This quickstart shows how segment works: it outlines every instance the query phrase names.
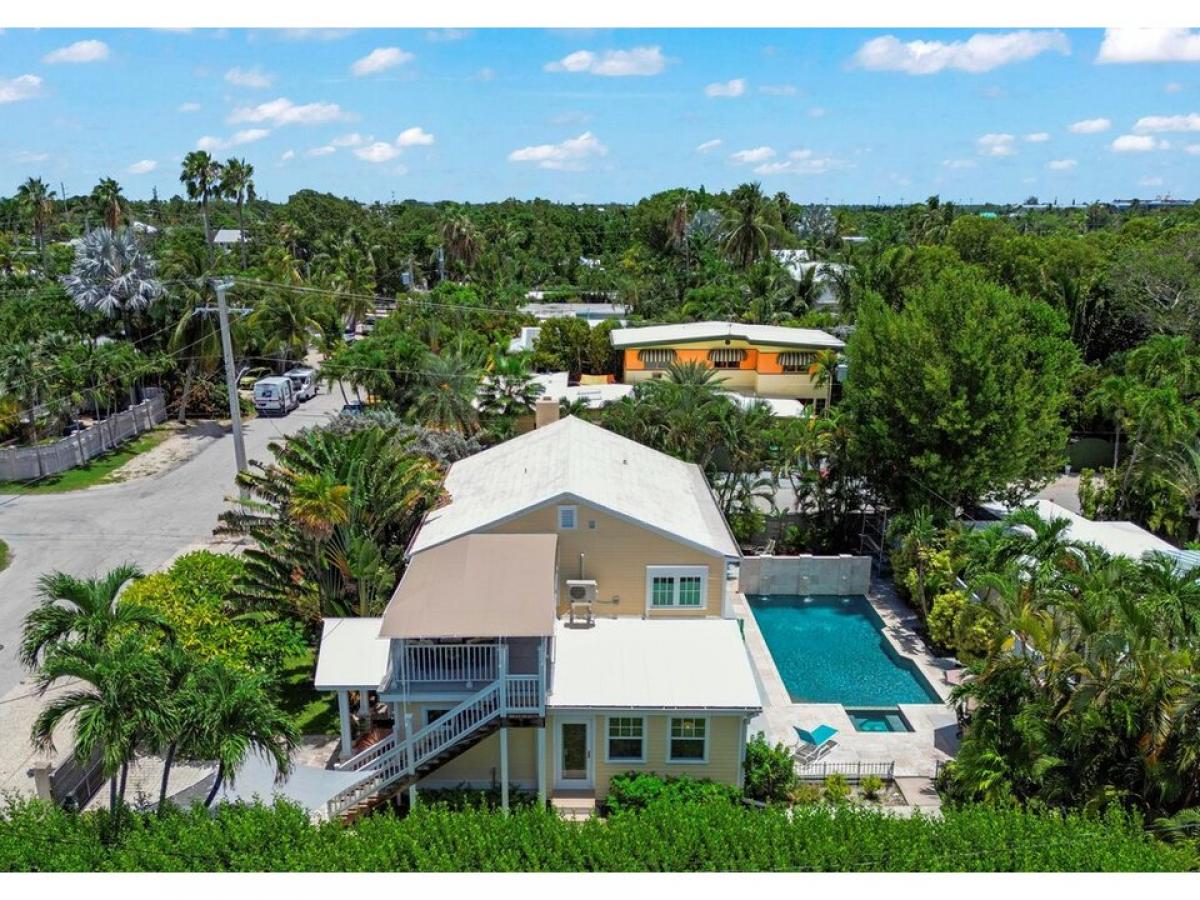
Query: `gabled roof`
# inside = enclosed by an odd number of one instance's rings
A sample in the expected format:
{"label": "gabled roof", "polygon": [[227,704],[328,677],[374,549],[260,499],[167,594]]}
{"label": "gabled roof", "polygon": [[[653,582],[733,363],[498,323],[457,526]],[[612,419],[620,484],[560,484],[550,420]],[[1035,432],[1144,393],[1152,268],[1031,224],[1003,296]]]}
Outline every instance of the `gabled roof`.
{"label": "gabled roof", "polygon": [[583,503],[714,555],[739,556],[739,550],[700,469],[575,417],[567,417],[452,464],[443,484],[452,502],[429,512],[408,549],[414,555],[460,536],[489,528],[555,500]]}
{"label": "gabled roof", "polygon": [[844,346],[843,342],[824,331],[816,329],[711,321],[709,322],[686,323],[619,329],[613,331],[611,335],[613,346],[619,348],[728,339],[747,341],[752,344],[840,349]]}

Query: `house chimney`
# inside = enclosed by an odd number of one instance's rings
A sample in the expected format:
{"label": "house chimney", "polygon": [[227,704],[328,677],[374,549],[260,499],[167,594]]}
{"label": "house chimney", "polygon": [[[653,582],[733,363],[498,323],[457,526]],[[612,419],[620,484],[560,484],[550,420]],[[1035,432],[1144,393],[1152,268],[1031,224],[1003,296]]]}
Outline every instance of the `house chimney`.
{"label": "house chimney", "polygon": [[535,422],[535,428],[541,428],[558,421],[560,414],[559,403],[557,399],[545,397],[542,397],[536,400],[534,408]]}

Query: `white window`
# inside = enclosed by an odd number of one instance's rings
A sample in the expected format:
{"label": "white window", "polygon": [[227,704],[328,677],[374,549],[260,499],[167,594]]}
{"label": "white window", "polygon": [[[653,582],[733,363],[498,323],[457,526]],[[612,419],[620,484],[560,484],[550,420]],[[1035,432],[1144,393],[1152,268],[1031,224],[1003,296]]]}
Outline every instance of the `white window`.
{"label": "white window", "polygon": [[573,530],[576,528],[577,514],[577,510],[575,506],[560,506],[557,508],[558,518],[558,526],[559,530]]}
{"label": "white window", "polygon": [[606,761],[617,763],[640,763],[645,761],[645,719],[638,717],[608,717],[607,724]]}
{"label": "white window", "polygon": [[683,567],[663,566],[648,566],[646,586],[647,609],[679,608],[686,609],[700,609],[706,607],[708,569],[702,566]]}
{"label": "white window", "polygon": [[671,718],[670,723],[668,754],[668,761],[676,763],[706,763],[708,758],[707,745],[707,718]]}

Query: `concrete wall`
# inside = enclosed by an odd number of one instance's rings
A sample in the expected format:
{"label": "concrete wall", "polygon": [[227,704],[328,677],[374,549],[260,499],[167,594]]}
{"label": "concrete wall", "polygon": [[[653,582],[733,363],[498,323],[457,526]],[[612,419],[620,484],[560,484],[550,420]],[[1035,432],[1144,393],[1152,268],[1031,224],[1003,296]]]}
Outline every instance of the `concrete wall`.
{"label": "concrete wall", "polygon": [[139,404],[99,422],[81,432],[53,443],[30,447],[0,450],[0,481],[27,481],[56,474],[81,465],[162,422],[166,417],[165,402],[161,391],[155,387],[145,390],[147,398]]}
{"label": "concrete wall", "polygon": [[746,594],[807,595],[864,595],[868,593],[871,581],[871,557],[845,555],[830,557],[804,556],[761,556],[744,558],[740,566],[739,589]]}

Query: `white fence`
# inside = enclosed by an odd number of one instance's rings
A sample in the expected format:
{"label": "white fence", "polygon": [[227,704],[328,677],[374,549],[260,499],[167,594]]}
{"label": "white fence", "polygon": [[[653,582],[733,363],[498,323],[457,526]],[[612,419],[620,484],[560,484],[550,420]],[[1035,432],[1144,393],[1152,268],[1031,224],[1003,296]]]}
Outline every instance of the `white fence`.
{"label": "white fence", "polygon": [[864,777],[875,776],[885,781],[894,781],[894,762],[865,762],[857,761],[844,763],[830,762],[819,762],[807,765],[799,765],[795,768],[797,779],[805,781],[822,781],[830,775],[842,775],[848,782],[858,784]]}
{"label": "white fence", "polygon": [[85,463],[143,432],[150,430],[166,418],[165,402],[162,391],[157,388],[146,388],[146,399],[124,411],[115,414],[74,435],[63,438],[54,443],[30,447],[0,450],[0,481],[28,481],[57,474]]}

